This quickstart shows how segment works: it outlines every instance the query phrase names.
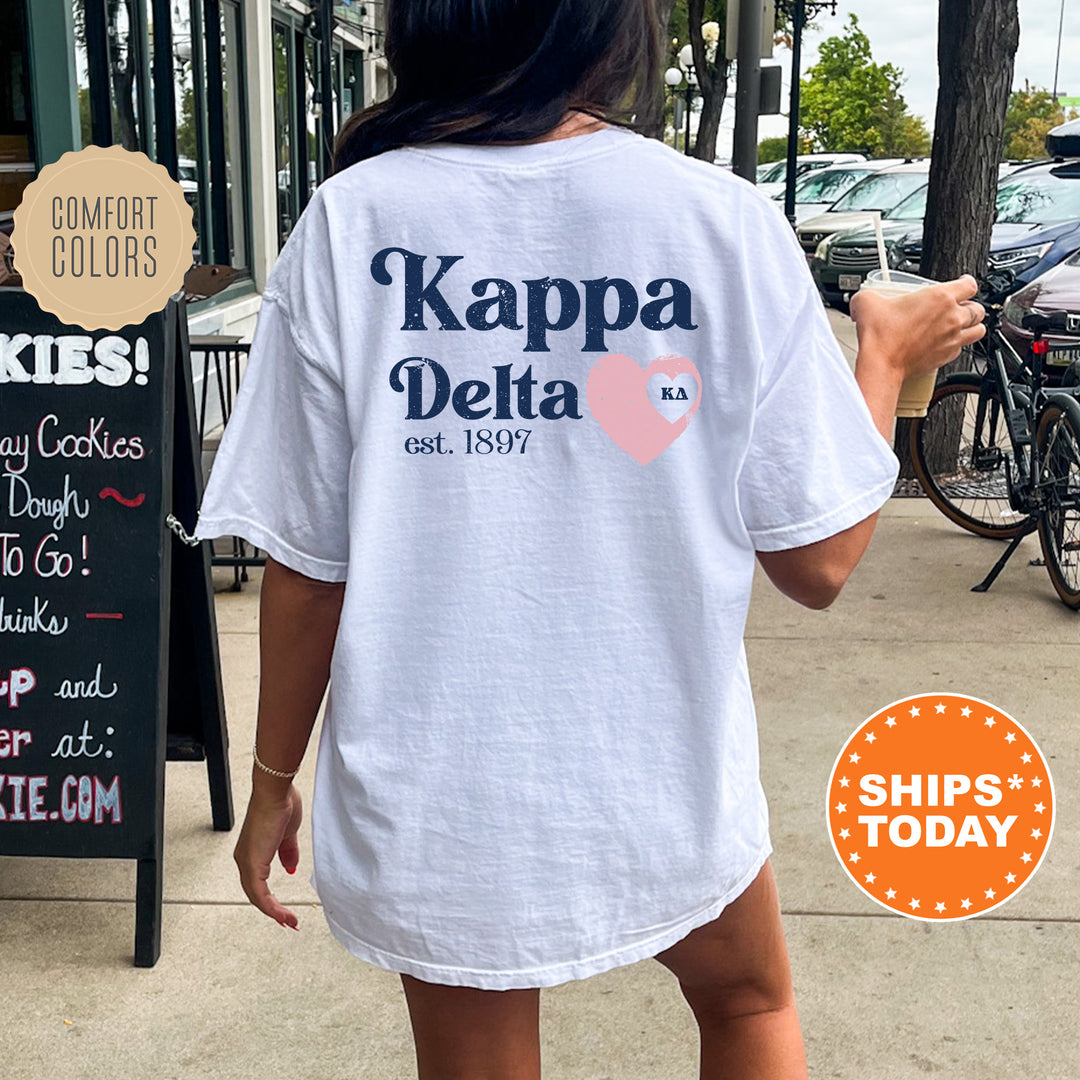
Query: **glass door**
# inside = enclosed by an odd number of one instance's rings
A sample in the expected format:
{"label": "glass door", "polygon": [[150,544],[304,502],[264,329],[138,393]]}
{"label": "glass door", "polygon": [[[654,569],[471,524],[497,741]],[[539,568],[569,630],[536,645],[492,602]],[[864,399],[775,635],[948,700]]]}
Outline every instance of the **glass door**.
{"label": "glass door", "polygon": [[31,121],[24,3],[20,0],[12,5],[11,17],[0,20],[0,232],[10,233],[13,212],[21,201],[23,190],[33,180],[35,172],[33,150],[31,144]]}

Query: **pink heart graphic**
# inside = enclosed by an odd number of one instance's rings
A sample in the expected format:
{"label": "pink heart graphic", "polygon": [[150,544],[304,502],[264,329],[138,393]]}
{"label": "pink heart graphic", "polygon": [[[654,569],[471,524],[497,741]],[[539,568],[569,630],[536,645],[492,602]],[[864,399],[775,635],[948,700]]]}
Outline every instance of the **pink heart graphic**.
{"label": "pink heart graphic", "polygon": [[[683,433],[697,410],[701,398],[702,384],[697,368],[688,358],[672,354],[659,357],[643,370],[636,360],[621,354],[610,354],[599,359],[590,370],[586,385],[586,394],[589,407],[600,426],[613,441],[642,465],[654,459]],[[657,410],[649,400],[647,385],[653,375],[662,374],[673,380],[683,373],[691,374],[697,383],[697,397],[685,413],[672,422]]]}

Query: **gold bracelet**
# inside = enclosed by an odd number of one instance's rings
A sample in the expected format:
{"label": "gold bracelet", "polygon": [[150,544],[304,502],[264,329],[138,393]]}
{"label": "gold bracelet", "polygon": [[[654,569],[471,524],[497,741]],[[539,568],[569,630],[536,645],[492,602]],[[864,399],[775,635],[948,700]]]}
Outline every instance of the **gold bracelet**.
{"label": "gold bracelet", "polygon": [[287,772],[276,770],[270,768],[260,761],[257,752],[257,744],[253,744],[253,752],[254,762],[257,767],[270,775],[277,777],[290,779],[296,776],[299,771],[299,767],[295,770],[291,772]]}

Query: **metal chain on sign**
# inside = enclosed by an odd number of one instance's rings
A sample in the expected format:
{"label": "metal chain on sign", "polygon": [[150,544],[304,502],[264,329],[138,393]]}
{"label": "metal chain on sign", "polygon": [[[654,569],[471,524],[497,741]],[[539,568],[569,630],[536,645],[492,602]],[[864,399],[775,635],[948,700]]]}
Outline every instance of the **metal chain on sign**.
{"label": "metal chain on sign", "polygon": [[183,544],[192,547],[197,547],[203,542],[188,533],[177,517],[171,513],[166,516],[165,522],[167,526]]}

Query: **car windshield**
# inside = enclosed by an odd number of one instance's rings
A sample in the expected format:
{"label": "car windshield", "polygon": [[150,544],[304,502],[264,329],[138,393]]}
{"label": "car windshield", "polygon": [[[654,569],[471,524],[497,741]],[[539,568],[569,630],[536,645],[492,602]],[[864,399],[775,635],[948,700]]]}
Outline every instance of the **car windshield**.
{"label": "car windshield", "polygon": [[998,223],[1043,224],[1080,219],[1080,178],[1073,179],[1057,177],[1049,173],[1009,177],[998,190],[997,203],[997,219]]}
{"label": "car windshield", "polygon": [[928,183],[923,186],[882,215],[889,220],[914,221],[922,221],[926,215],[928,190]]}
{"label": "car windshield", "polygon": [[758,177],[758,182],[765,183],[783,182],[786,177],[786,159],[773,164],[772,167],[767,169],[764,174]]}
{"label": "car windshield", "polygon": [[912,172],[884,172],[865,177],[830,209],[839,212],[877,210],[885,211],[894,207],[901,201],[927,183],[927,174]]}
{"label": "car windshield", "polygon": [[828,169],[807,175],[796,187],[796,203],[801,204],[832,203],[848,192],[855,184],[871,174],[872,170],[839,169],[833,170]]}

